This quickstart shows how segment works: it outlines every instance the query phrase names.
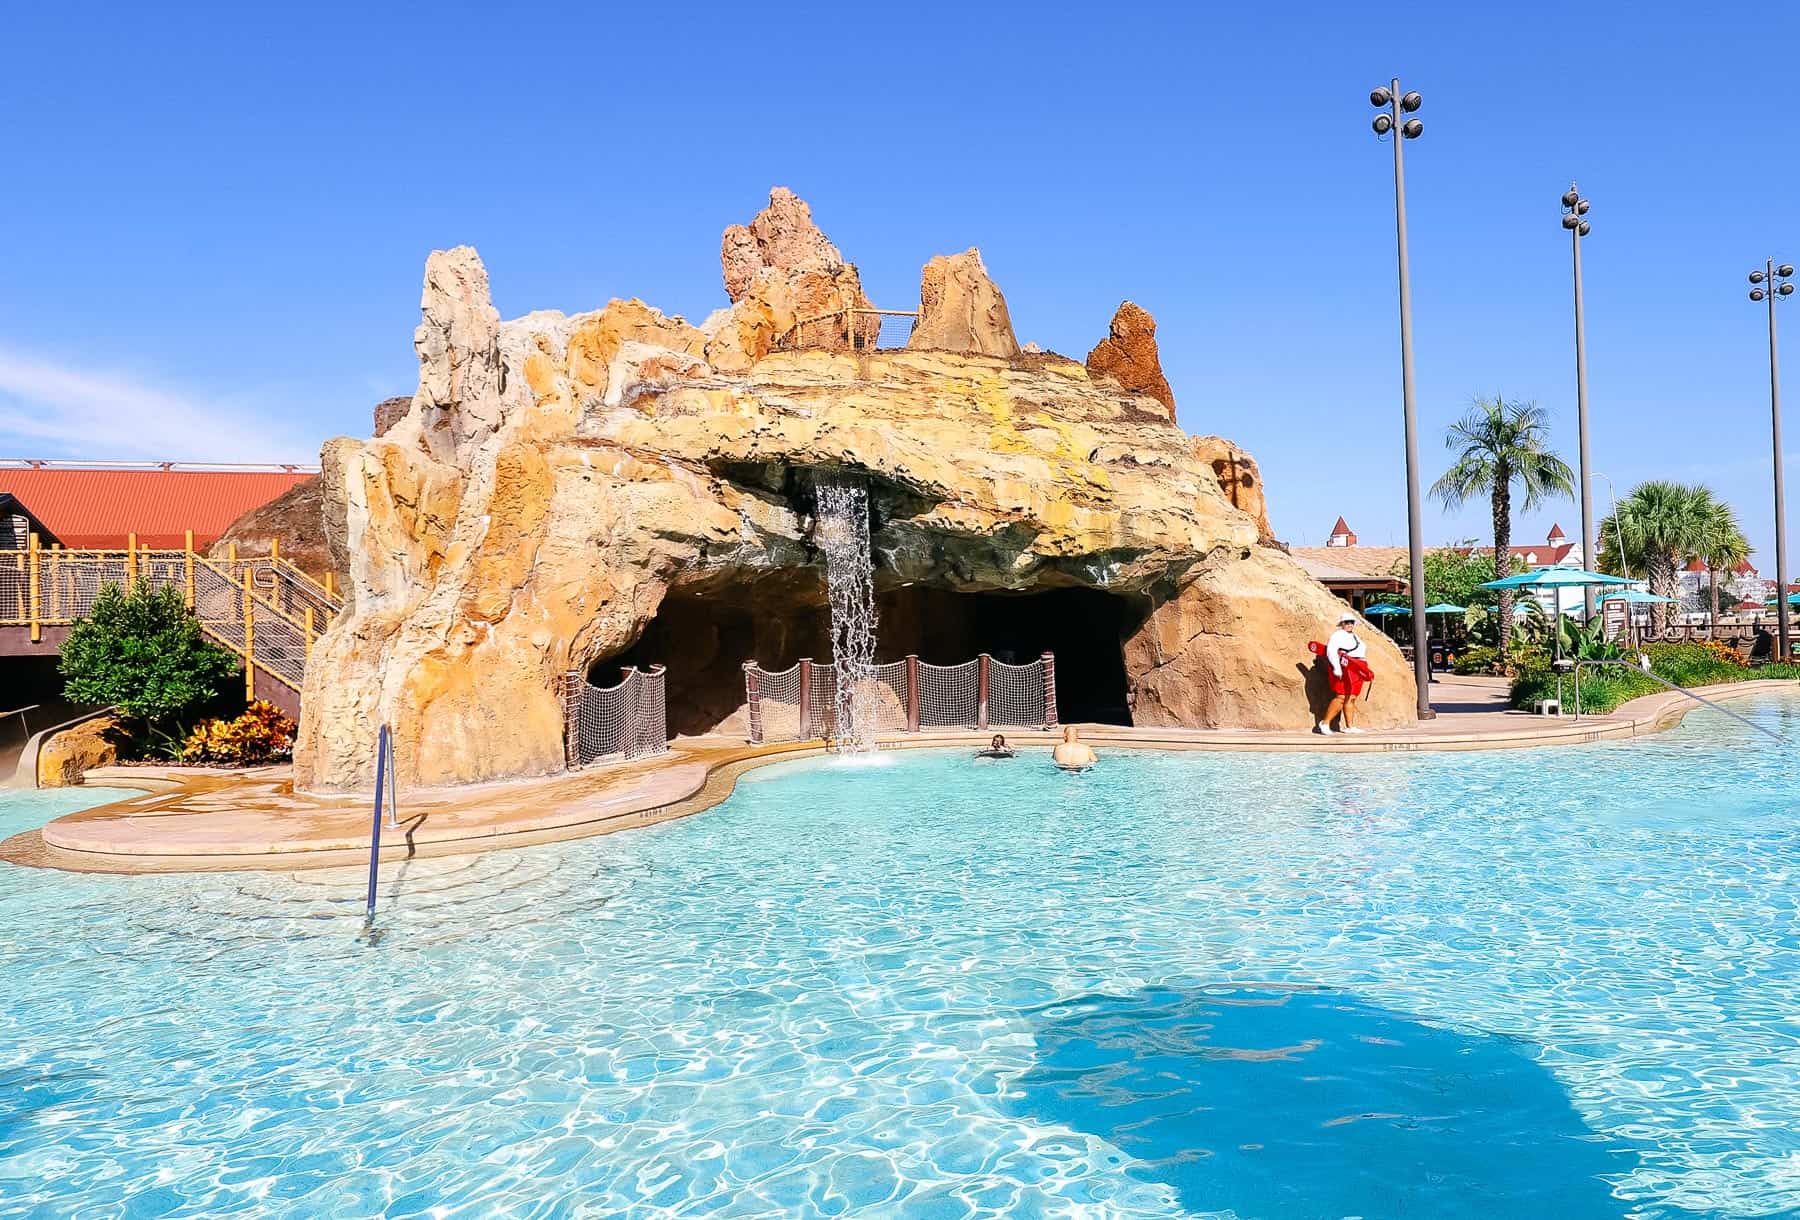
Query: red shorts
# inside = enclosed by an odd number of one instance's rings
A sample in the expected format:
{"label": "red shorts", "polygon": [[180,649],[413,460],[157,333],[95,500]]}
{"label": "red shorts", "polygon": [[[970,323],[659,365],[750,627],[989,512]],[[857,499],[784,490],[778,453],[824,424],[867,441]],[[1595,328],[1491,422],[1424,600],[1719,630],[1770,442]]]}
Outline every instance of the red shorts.
{"label": "red shorts", "polygon": [[1363,659],[1356,657],[1345,657],[1342,664],[1343,674],[1330,676],[1331,690],[1334,695],[1352,698],[1360,695],[1365,685],[1373,679],[1373,670]]}

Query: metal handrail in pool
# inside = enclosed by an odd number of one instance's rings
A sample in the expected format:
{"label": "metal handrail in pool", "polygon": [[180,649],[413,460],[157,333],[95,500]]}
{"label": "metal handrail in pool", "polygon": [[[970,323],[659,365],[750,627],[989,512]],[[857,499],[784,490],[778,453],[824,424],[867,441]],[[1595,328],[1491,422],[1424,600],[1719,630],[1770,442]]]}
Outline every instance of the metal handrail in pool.
{"label": "metal handrail in pool", "polygon": [[1582,666],[1618,666],[1638,672],[1669,689],[1714,709],[1769,737],[1782,744],[1787,744],[1781,735],[1738,714],[1707,698],[1628,661],[1583,659],[1575,661],[1575,718],[1579,720],[1581,713],[1581,699],[1579,676]]}
{"label": "metal handrail in pool", "polygon": [[383,815],[384,795],[387,799],[389,825],[398,827],[397,804],[397,783],[393,761],[393,743],[389,726],[384,723],[379,727],[370,857],[365,914],[365,930],[373,925],[377,896],[377,886]]}

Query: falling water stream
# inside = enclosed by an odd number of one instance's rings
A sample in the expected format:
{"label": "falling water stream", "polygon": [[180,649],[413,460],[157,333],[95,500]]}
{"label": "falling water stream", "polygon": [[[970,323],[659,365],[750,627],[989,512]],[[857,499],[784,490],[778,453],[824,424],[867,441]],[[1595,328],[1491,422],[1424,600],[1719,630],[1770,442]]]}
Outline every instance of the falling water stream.
{"label": "falling water stream", "polygon": [[825,554],[836,686],[836,740],[841,753],[870,755],[875,749],[873,734],[877,682],[874,671],[876,616],[872,582],[872,565],[868,486],[864,480],[839,473],[822,474],[817,479],[814,541]]}

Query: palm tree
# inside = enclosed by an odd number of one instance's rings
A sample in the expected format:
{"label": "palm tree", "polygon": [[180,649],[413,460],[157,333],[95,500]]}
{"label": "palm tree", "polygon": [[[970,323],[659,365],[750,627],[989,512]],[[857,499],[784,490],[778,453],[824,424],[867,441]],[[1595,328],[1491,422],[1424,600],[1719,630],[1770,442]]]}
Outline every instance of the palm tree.
{"label": "palm tree", "polygon": [[1710,604],[1709,625],[1716,631],[1720,610],[1719,580],[1721,571],[1728,574],[1751,554],[1751,547],[1738,522],[1731,505],[1714,497],[1706,520],[1698,556],[1707,566]]}
{"label": "palm tree", "polygon": [[[1490,498],[1493,517],[1495,579],[1511,573],[1510,532],[1515,486],[1522,494],[1521,509],[1529,511],[1551,497],[1574,494],[1574,474],[1568,464],[1548,448],[1549,415],[1533,402],[1506,401],[1497,395],[1490,399],[1476,398],[1469,412],[1446,431],[1445,445],[1456,457],[1453,465],[1432,485],[1431,494],[1451,510],[1484,493]],[[1501,658],[1506,659],[1511,622],[1512,592],[1501,590],[1498,601],[1498,635]]]}
{"label": "palm tree", "polygon": [[[1710,547],[1717,544],[1720,503],[1706,486],[1655,479],[1638,485],[1617,505],[1616,514],[1603,521],[1601,562],[1613,571],[1623,572],[1625,563],[1645,573],[1652,593],[1671,598],[1676,596],[1678,571],[1688,560],[1705,557]],[[1652,606],[1653,628],[1658,634],[1666,627],[1668,608],[1665,603]],[[1626,553],[1620,556],[1617,543],[1606,541],[1610,529],[1612,539],[1622,538]]]}

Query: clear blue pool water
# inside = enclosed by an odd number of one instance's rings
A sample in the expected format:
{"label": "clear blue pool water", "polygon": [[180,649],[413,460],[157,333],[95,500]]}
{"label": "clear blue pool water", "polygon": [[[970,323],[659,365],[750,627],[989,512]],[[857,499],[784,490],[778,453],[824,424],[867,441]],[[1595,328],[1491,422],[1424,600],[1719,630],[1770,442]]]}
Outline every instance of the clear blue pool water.
{"label": "clear blue pool water", "polygon": [[[1699,713],[1677,731],[1638,743],[1466,755],[1108,755],[1094,774],[1069,778],[1037,754],[999,765],[936,752],[850,772],[805,762],[750,773],[729,802],[696,818],[583,843],[409,866],[384,876],[380,941],[360,941],[360,879],[354,872],[126,879],[0,868],[0,1215],[968,1215],[1568,1217],[1764,1216],[1800,1210],[1800,903],[1793,758],[1719,716]],[[1760,722],[1800,735],[1800,703],[1740,702]]]}

